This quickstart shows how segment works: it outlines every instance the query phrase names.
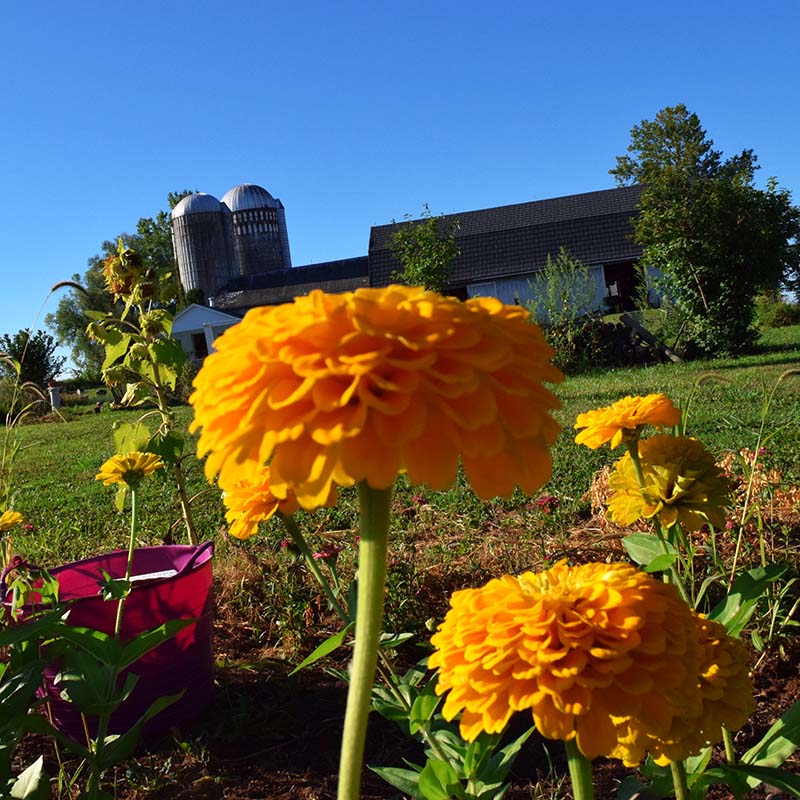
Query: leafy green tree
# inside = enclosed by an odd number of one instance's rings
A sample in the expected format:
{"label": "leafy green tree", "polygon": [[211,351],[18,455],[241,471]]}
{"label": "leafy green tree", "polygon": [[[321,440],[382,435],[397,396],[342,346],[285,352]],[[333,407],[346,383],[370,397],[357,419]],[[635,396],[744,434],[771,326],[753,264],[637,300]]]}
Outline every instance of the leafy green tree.
{"label": "leafy green tree", "polygon": [[653,121],[645,120],[632,128],[628,155],[617,157],[617,168],[610,170],[619,185],[638,183],[644,185],[634,226],[636,239],[644,248],[642,262],[663,272],[669,297],[688,318],[693,344],[705,354],[736,353],[748,348],[754,340],[754,301],[759,290],[775,288],[798,270],[798,254],[795,243],[800,235],[800,211],[792,204],[790,193],[771,178],[763,190],[753,185],[758,159],[750,149],[724,160],[720,151],[715,150],[697,116],[681,104],[660,110]]}
{"label": "leafy green tree", "polygon": [[[55,312],[47,315],[44,322],[55,331],[60,341],[71,348],[71,357],[79,372],[85,379],[99,381],[104,357],[104,349],[86,333],[89,321],[88,311],[110,313],[114,307],[114,297],[106,291],[103,269],[104,260],[116,253],[119,239],[129,248],[135,248],[158,274],[161,285],[171,281],[171,290],[177,308],[183,307],[185,301],[177,274],[172,245],[169,211],[162,210],[154,217],[140,218],[137,223],[137,234],[124,234],[102,243],[100,253],[88,259],[88,267],[83,277],[76,273],[71,279],[84,287],[85,292],[73,290],[63,296]],[[191,191],[169,193],[168,200],[170,210]]]}
{"label": "leafy green tree", "polygon": [[572,256],[563,245],[555,258],[548,254],[545,268],[536,276],[535,283],[531,284],[533,299],[526,304],[536,320],[546,326],[556,326],[572,323],[592,310],[597,288],[597,284],[586,265],[578,259]]}
{"label": "leafy green tree", "polygon": [[[39,330],[32,335],[26,330],[21,330],[12,336],[5,334],[0,338],[0,351],[18,362],[20,367],[18,377],[20,383],[31,382],[43,388],[61,372],[67,358],[56,355],[58,343],[49,333]],[[5,361],[0,360],[0,370],[11,376],[13,371]],[[14,370],[13,375],[18,375]]]}
{"label": "leafy green tree", "polygon": [[428,204],[425,203],[421,220],[413,221],[406,217],[407,222],[399,227],[392,237],[390,248],[402,265],[402,269],[393,273],[393,278],[411,286],[423,286],[428,289],[442,293],[449,287],[449,268],[452,261],[461,251],[455,241],[455,236],[460,227],[458,221],[448,223],[443,215],[436,217],[432,216]]}

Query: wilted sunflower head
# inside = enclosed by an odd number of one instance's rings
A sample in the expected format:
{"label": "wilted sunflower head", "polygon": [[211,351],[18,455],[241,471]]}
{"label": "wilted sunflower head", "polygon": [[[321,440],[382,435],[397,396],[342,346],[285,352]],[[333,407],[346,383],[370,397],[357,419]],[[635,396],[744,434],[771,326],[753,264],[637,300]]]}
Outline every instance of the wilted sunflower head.
{"label": "wilted sunflower head", "polygon": [[101,480],[105,485],[124,484],[131,488],[136,488],[142,479],[164,466],[162,459],[154,453],[134,451],[123,455],[115,455],[105,462],[96,476],[96,480]]}
{"label": "wilted sunflower head", "polygon": [[[275,496],[271,488],[269,467],[263,467],[258,475],[252,480],[243,480],[235,481],[224,490],[223,497],[230,534],[239,539],[247,539],[257,532],[259,523],[270,519],[277,511],[287,515],[292,514],[300,508],[294,493],[289,492],[286,498],[280,499]],[[336,493],[334,488],[325,505],[329,506],[335,504]]]}
{"label": "wilted sunflower head", "polygon": [[121,238],[118,243],[117,252],[108,256],[103,262],[103,273],[107,292],[116,295],[126,295],[131,293],[144,272],[144,264],[142,258],[135,250],[125,247]]}
{"label": "wilted sunflower head", "polygon": [[[561,562],[548,571],[494,579],[483,587],[453,593],[450,610],[431,641],[435,648],[428,665],[438,670],[436,694],[448,693],[441,713],[449,720],[460,714],[460,734],[470,742],[481,732],[501,732],[514,712],[530,708],[537,730],[550,739],[575,740],[580,751],[590,759],[604,754],[637,763],[648,749],[660,756],[670,744],[670,758],[683,758],[695,751],[696,741],[682,735],[694,720],[724,716],[706,705],[708,675],[726,672],[726,685],[743,689],[748,669],[731,643],[709,648],[703,620],[681,600],[674,588],[626,564],[589,564],[573,567]],[[749,707],[747,699],[731,699],[729,704],[738,708],[725,719],[742,724],[742,709]],[[721,737],[719,730],[707,735]]]}
{"label": "wilted sunflower head", "polygon": [[14,526],[23,522],[23,516],[18,512],[9,509],[3,512],[0,516],[0,532],[4,533],[8,531]]}
{"label": "wilted sunflower head", "polygon": [[660,393],[644,396],[628,396],[607,407],[592,410],[578,415],[574,428],[583,430],[574,437],[577,444],[584,444],[593,450],[608,442],[613,450],[625,439],[633,440],[638,439],[642,427],[650,425],[660,429],[677,425],[680,421],[680,411],[665,394]]}
{"label": "wilted sunflower head", "polygon": [[616,464],[609,478],[609,488],[612,493],[608,502],[607,514],[612,521],[623,526],[639,520],[656,518],[667,527],[679,522],[687,531],[697,530],[708,523],[722,529],[725,524],[726,509],[730,504],[730,485],[714,458],[700,441],[689,437],[661,434],[640,441],[638,446],[644,486],[640,488],[630,455],[626,453]]}
{"label": "wilted sunflower head", "polygon": [[329,495],[332,484],[347,486],[364,480],[375,489],[389,488],[398,473],[405,470],[412,482],[442,489],[453,481],[460,457],[472,488],[483,498],[512,493],[516,484],[530,494],[549,478],[551,466],[548,450],[560,428],[549,413],[560,404],[543,383],[561,381],[561,373],[548,362],[553,353],[525,309],[478,297],[464,303],[422,289],[397,285],[333,295],[316,290],[285,305],[253,309],[214,343],[217,351],[208,357],[194,382],[192,430],[201,429],[197,454],[207,455],[206,472],[210,480],[218,473],[224,483],[270,464],[271,487],[278,498],[294,491],[302,508],[319,507]]}

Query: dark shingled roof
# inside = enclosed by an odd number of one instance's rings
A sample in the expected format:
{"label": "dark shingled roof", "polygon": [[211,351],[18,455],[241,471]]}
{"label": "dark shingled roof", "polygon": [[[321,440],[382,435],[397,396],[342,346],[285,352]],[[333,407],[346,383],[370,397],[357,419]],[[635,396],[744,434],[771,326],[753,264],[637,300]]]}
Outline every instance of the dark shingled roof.
{"label": "dark shingled roof", "polygon": [[215,298],[215,307],[226,311],[291,302],[295,297],[307,294],[317,288],[329,293],[340,293],[369,285],[369,268],[367,255],[353,258],[296,267],[285,270],[238,277],[226,285]]}
{"label": "dark shingled roof", "polygon": [[[459,222],[456,240],[461,252],[451,264],[450,285],[455,288],[482,281],[508,276],[529,274],[544,267],[548,255],[556,255],[563,245],[570,254],[587,264],[605,264],[634,260],[641,255],[641,247],[632,241],[632,221],[641,191],[641,186],[630,186],[468,212],[446,215],[445,222]],[[401,266],[389,249],[392,234],[401,225],[414,223],[395,223],[371,228],[369,248],[370,285],[381,286],[392,282],[391,274]]]}

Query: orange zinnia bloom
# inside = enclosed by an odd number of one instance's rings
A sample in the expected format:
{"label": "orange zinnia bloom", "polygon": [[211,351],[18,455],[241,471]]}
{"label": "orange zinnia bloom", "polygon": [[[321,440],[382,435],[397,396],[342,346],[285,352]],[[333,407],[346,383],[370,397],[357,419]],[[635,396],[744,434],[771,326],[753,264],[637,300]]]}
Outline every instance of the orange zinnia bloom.
{"label": "orange zinnia bloom", "polygon": [[721,735],[712,723],[723,720],[735,727],[742,725],[753,702],[745,696],[728,696],[724,707],[718,691],[728,686],[752,695],[745,662],[720,626],[704,621],[681,600],[675,588],[624,564],[588,564],[572,568],[562,561],[548,571],[492,580],[482,588],[458,591],[451,597],[451,609],[431,641],[435,649],[428,666],[438,669],[437,694],[448,693],[441,713],[449,720],[459,714],[462,737],[472,742],[480,732],[500,733],[514,712],[530,708],[537,730],[550,739],[575,740],[580,751],[589,758],[605,755],[625,758],[627,763],[637,763],[646,748],[669,758],[682,758],[696,751],[697,744]]}
{"label": "orange zinnia bloom", "polygon": [[[223,497],[230,534],[239,539],[246,539],[256,533],[260,522],[269,520],[277,511],[290,516],[300,508],[296,498],[291,492],[283,499],[276,498],[270,485],[270,472],[268,467],[264,467],[254,481],[241,480],[224,490]],[[336,498],[335,490],[324,505],[334,505]]]}
{"label": "orange zinnia bloom", "polygon": [[344,486],[365,480],[372,489],[388,489],[399,472],[406,471],[411,481],[440,489],[453,482],[460,457],[474,491],[483,498],[510,494],[516,485],[531,494],[549,478],[551,466],[548,450],[560,428],[549,413],[560,404],[543,383],[560,381],[563,375],[548,362],[553,353],[523,307],[504,305],[493,298],[475,298],[464,303],[422,289],[396,285],[335,295],[315,291],[286,305],[252,309],[239,324],[225,331],[195,380],[193,430],[201,429],[197,455],[207,455],[206,474],[226,482],[270,464],[272,490],[281,498],[293,490],[302,508],[313,508],[325,502],[333,483]]}
{"label": "orange zinnia bloom", "polygon": [[680,411],[665,394],[659,393],[645,396],[630,396],[623,398],[610,406],[588,411],[579,415],[574,426],[575,429],[585,429],[576,435],[575,441],[592,449],[596,449],[609,441],[612,449],[616,448],[625,438],[637,438],[642,427],[649,424],[659,429],[679,424],[681,416]]}

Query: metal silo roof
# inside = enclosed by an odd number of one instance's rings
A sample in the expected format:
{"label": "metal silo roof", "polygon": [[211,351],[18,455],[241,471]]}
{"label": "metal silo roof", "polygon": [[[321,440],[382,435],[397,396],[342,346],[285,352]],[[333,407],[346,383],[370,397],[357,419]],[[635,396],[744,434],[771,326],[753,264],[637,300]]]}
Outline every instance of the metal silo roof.
{"label": "metal silo roof", "polygon": [[211,195],[204,193],[194,193],[182,199],[175,207],[172,212],[172,219],[189,214],[215,212],[220,212],[221,208],[220,201]]}
{"label": "metal silo roof", "polygon": [[245,183],[235,187],[227,192],[222,199],[222,203],[228,207],[232,212],[263,208],[275,208],[279,206],[278,202],[264,189],[258,185]]}

